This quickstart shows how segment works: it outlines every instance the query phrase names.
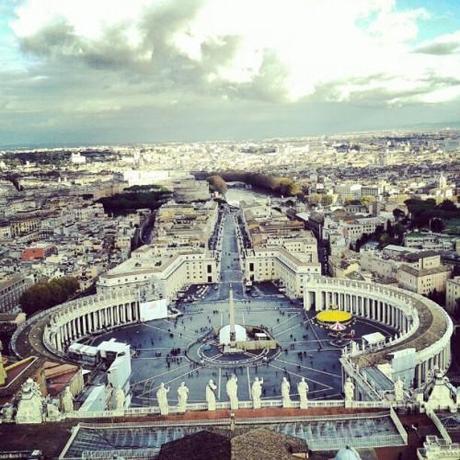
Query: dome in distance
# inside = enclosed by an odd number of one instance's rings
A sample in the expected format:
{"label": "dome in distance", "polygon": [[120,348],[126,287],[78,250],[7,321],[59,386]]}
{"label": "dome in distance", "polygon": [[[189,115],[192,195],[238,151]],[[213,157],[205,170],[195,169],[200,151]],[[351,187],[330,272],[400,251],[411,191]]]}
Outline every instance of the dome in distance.
{"label": "dome in distance", "polygon": [[339,450],[334,458],[334,460],[361,460],[361,458],[357,451],[354,448],[347,446],[346,447]]}

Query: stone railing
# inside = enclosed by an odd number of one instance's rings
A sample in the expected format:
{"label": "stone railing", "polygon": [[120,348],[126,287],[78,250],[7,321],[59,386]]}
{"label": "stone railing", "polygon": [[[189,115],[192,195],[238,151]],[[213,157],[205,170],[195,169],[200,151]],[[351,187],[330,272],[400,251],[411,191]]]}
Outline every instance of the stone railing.
{"label": "stone railing", "polygon": [[[160,415],[160,408],[157,406],[147,406],[145,407],[132,407],[120,410],[88,411],[74,411],[63,415],[64,418],[75,419],[110,418],[119,417]],[[352,401],[348,407],[358,410],[361,409],[389,409],[393,407],[405,407],[405,404],[398,404],[393,401],[381,400],[376,401]],[[344,408],[345,404],[344,400],[308,400],[307,408]],[[261,408],[283,408],[282,400],[261,400]],[[208,407],[207,403],[193,403],[187,404],[187,411],[207,411]],[[253,409],[253,401],[239,401],[238,409]],[[217,402],[216,407],[217,410],[230,410],[230,402]],[[176,406],[169,406],[169,414],[179,414],[183,413],[178,410]],[[283,420],[289,421],[291,419],[294,421],[306,416],[283,416]],[[300,401],[292,401],[291,408],[300,410]],[[363,416],[360,414],[346,414],[346,418],[358,418]],[[339,414],[335,416],[328,416],[329,418],[334,417],[343,418],[344,414]],[[191,423],[187,420],[186,424]]]}

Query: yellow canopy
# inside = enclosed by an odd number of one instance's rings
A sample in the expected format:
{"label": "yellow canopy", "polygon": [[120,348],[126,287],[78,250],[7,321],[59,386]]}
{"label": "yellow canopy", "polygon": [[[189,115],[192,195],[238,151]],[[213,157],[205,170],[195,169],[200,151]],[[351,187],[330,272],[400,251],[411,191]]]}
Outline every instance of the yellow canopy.
{"label": "yellow canopy", "polygon": [[327,310],[319,312],[316,316],[316,321],[324,323],[335,323],[337,322],[342,323],[350,321],[352,318],[352,314],[348,312],[340,310]]}

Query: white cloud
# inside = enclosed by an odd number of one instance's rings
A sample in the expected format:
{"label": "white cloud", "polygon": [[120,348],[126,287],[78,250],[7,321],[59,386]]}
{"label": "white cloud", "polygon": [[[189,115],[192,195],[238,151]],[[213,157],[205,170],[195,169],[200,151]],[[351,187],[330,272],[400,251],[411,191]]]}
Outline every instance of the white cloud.
{"label": "white cloud", "polygon": [[[420,22],[429,18],[429,14],[425,9],[398,10],[394,0],[181,0],[129,0],[26,0],[17,10],[17,19],[12,25],[18,37],[25,42],[33,40],[49,27],[59,23],[68,25],[77,45],[67,46],[65,54],[74,53],[74,58],[87,57],[89,62],[103,61],[100,55],[112,46],[114,54],[122,56],[112,63],[126,66],[130,63],[148,63],[160,44],[149,42],[158,25],[164,31],[163,38],[167,47],[168,65],[175,65],[174,53],[191,63],[178,70],[185,73],[189,67],[194,74],[203,73],[202,82],[220,90],[226,95],[230,88],[237,97],[240,89],[246,98],[253,94],[279,94],[293,102],[314,94],[322,87],[329,86],[335,87],[329,96],[341,100],[351,100],[357,95],[378,91],[388,94],[388,102],[447,100],[458,97],[458,91],[435,87],[432,96],[427,80],[431,78],[453,78],[460,73],[460,63],[456,55],[431,56],[413,52]],[[185,6],[189,7],[191,14],[168,30],[168,24],[146,24],[151,14],[168,7],[183,12]],[[234,45],[223,59],[207,62],[204,50],[206,46],[223,47],[229,37],[235,37]],[[123,40],[112,44],[114,29]],[[174,70],[161,68],[161,72],[170,75]],[[42,40],[38,46],[46,46],[47,42]],[[267,66],[267,55],[272,65]],[[260,91],[257,85],[266,85]],[[273,84],[269,83],[273,71]]]}

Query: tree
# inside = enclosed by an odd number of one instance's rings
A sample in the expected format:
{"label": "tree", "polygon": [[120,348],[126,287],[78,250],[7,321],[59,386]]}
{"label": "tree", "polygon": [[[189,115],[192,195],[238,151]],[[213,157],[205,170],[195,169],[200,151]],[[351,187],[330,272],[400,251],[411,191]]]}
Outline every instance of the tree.
{"label": "tree", "polygon": [[223,178],[219,175],[213,175],[207,178],[207,180],[210,186],[211,190],[216,191],[223,195],[227,192],[227,184]]}
{"label": "tree", "polygon": [[431,231],[436,233],[440,233],[444,230],[445,226],[445,225],[442,219],[438,218],[432,218],[430,222],[430,227]]}
{"label": "tree", "polygon": [[382,224],[378,225],[377,224],[374,234],[377,240],[384,232],[384,225]]}
{"label": "tree", "polygon": [[324,206],[329,206],[331,205],[333,201],[333,197],[331,195],[323,194],[321,197],[321,204]]}
{"label": "tree", "polygon": [[398,208],[394,208],[392,212],[394,217],[395,217],[395,220],[399,220],[404,218],[405,217],[405,213],[400,209]]}
{"label": "tree", "polygon": [[379,244],[379,248],[381,249],[391,243],[391,239],[388,233],[384,232],[386,233],[381,234],[379,238],[378,237]]}
{"label": "tree", "polygon": [[436,207],[444,211],[457,211],[457,208],[454,203],[450,200],[446,199],[439,205]]}
{"label": "tree", "polygon": [[373,203],[376,202],[376,198],[373,196],[362,196],[360,202],[361,200],[361,204],[365,206],[368,206]]}
{"label": "tree", "polygon": [[442,306],[446,305],[445,304],[445,293],[441,292],[438,291],[434,288],[431,292],[427,294],[427,297],[434,301]]}
{"label": "tree", "polygon": [[79,288],[78,280],[72,277],[64,277],[62,278],[54,278],[47,282],[40,282],[33,285],[23,292],[20,298],[20,303],[23,310],[28,316],[42,310],[45,310],[68,300]]}
{"label": "tree", "polygon": [[394,229],[392,224],[389,218],[386,223],[386,230],[388,234],[392,239],[394,235]]}
{"label": "tree", "polygon": [[308,202],[311,204],[316,205],[320,203],[321,201],[321,195],[317,193],[313,193],[308,196]]}

